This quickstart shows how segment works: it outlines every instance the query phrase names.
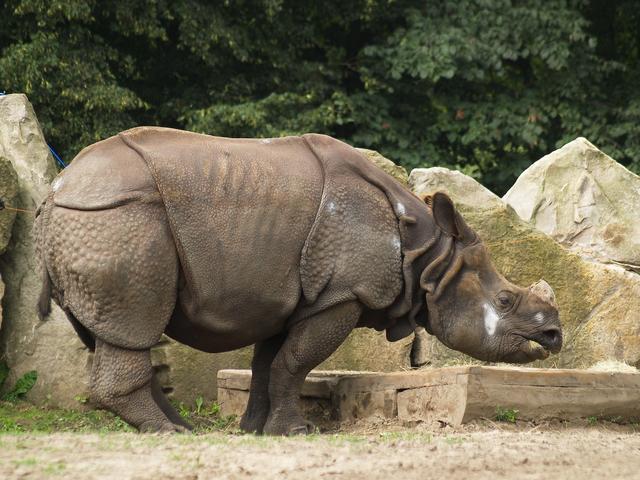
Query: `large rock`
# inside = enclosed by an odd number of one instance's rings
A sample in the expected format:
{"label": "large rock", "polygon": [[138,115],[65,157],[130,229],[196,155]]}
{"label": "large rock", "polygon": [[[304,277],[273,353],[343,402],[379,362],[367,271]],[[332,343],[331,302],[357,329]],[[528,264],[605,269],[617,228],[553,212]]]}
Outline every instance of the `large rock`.
{"label": "large rock", "polygon": [[[0,255],[4,253],[8,245],[11,235],[16,214],[15,208],[18,188],[17,176],[10,161],[7,158],[0,140],[0,201],[3,208],[0,211]],[[0,275],[0,300],[3,296],[5,287]],[[2,327],[2,309],[0,305],[0,330]]]}
{"label": "large rock", "polygon": [[[18,182],[17,175],[3,147],[3,142],[0,136],[0,199],[3,208],[0,211],[0,255],[4,253],[8,245],[16,215],[16,211],[13,209],[16,205],[16,201],[18,193]],[[0,135],[2,135],[2,129],[0,129]]]}
{"label": "large rock", "polygon": [[623,264],[640,271],[640,178],[609,157],[583,138],[579,138],[536,162],[523,173],[503,198],[526,221],[530,222],[537,228],[573,250],[591,258]]}
{"label": "large rock", "polygon": [[369,160],[384,171],[392,176],[401,183],[406,186],[408,186],[408,175],[406,169],[383,156],[376,151],[362,148],[357,148],[357,150],[364,154]]}
{"label": "large rock", "polygon": [[[74,404],[74,397],[86,393],[88,355],[61,311],[55,305],[49,321],[41,323],[37,317],[35,307],[42,283],[34,253],[34,247],[31,233],[33,213],[19,212],[16,216],[7,250],[0,260],[0,270],[6,286],[3,302],[3,320],[0,332],[0,359],[10,366],[10,375],[6,384],[10,386],[20,376],[29,370],[37,370],[39,378],[28,397],[39,403],[49,402],[54,405],[67,406]],[[17,175],[18,188],[17,195],[12,201],[12,206],[33,212],[47,193],[50,183],[57,171],[32,107],[24,95],[15,95],[0,96],[0,150],[4,160],[10,162]]]}
{"label": "large rock", "polygon": [[[560,354],[542,362],[536,362],[538,366],[553,366],[575,368],[587,367],[601,360],[617,360],[638,366],[640,362],[640,277],[617,266],[586,261],[577,254],[568,250],[548,236],[520,218],[510,206],[474,180],[460,173],[442,168],[414,169],[410,176],[410,187],[418,194],[444,190],[450,195],[467,221],[479,234],[489,249],[495,265],[511,281],[524,286],[543,278],[555,289],[565,336],[564,348]],[[449,350],[432,338],[430,342],[430,357],[433,365],[447,365],[471,362],[470,358]]]}

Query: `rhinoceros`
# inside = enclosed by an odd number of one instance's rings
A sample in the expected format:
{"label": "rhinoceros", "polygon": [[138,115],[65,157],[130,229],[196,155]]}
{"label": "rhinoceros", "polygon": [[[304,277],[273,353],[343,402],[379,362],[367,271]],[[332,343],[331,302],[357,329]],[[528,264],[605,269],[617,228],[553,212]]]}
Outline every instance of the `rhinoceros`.
{"label": "rhinoceros", "polygon": [[496,271],[480,238],[464,221],[445,192],[419,199],[349,145],[319,133],[273,139],[230,139],[156,127],[138,127],[85,148],[54,181],[48,195],[36,214],[34,233],[44,278],[39,310],[42,318],[49,313],[51,297],[65,312],[80,338],[95,352],[90,381],[91,398],[142,431],[183,431],[189,427],[166,399],[153,372],[149,352],[163,334],[204,352],[223,352],[255,344],[249,402],[240,424],[244,431],[280,435],[308,432],[314,428],[302,416],[297,400],[306,375],[336,350],[354,328],[367,327],[383,331],[390,342],[408,336],[420,325],[447,346],[483,360],[522,363],[544,358],[561,350],[562,334],[553,290],[543,280],[525,289],[512,284]]}

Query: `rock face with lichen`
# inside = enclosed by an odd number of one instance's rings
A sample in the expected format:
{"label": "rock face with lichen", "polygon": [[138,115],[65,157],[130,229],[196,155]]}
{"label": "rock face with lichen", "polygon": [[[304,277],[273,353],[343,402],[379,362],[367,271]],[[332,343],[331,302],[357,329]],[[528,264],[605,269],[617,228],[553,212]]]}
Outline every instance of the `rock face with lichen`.
{"label": "rock face with lichen", "polygon": [[[15,210],[11,210],[11,207],[16,205],[16,201],[18,190],[17,176],[10,161],[7,158],[0,140],[0,199],[3,209],[0,210],[0,256],[6,251],[12,232],[16,214]],[[0,275],[0,299],[4,296],[5,286]],[[0,330],[2,327],[2,309],[0,305]]]}
{"label": "rock face with lichen", "polygon": [[357,148],[357,150],[366,156],[370,161],[404,185],[408,187],[408,175],[406,169],[383,156],[376,151],[362,148]]}
{"label": "rock face with lichen", "polygon": [[[570,251],[523,219],[505,202],[471,178],[460,173],[442,168],[412,170],[409,183],[413,191],[419,194],[442,190],[449,194],[466,220],[479,234],[489,249],[496,267],[511,281],[524,286],[543,278],[555,289],[565,336],[563,352],[537,364],[541,366],[553,366],[575,368],[587,367],[601,360],[618,360],[634,365],[640,364],[640,276],[613,265],[605,265],[585,260],[575,252]],[[466,362],[471,360],[448,349],[433,339],[429,339],[431,364],[438,365]]]}
{"label": "rock face with lichen", "polygon": [[[7,204],[26,211],[16,213],[10,241],[4,254],[0,260],[0,271],[6,285],[3,301],[3,320],[0,330],[0,359],[8,364],[11,372],[5,385],[10,386],[18,377],[31,370],[37,370],[38,379],[28,398],[40,403],[49,402],[54,405],[72,406],[75,402],[74,397],[86,393],[87,370],[89,357],[63,313],[55,305],[48,322],[41,323],[36,314],[35,306],[41,289],[42,281],[34,254],[34,247],[31,235],[33,212],[47,193],[51,181],[57,172],[54,161],[50,154],[31,104],[23,94],[0,96],[0,168],[3,174],[0,188],[3,188],[4,176],[10,164],[18,185]],[[0,218],[6,213],[0,211]]]}
{"label": "rock face with lichen", "polygon": [[578,138],[536,162],[523,173],[503,199],[517,212],[520,217],[564,245],[586,257],[603,262],[614,262],[640,272],[640,178],[599,150],[584,138]]}

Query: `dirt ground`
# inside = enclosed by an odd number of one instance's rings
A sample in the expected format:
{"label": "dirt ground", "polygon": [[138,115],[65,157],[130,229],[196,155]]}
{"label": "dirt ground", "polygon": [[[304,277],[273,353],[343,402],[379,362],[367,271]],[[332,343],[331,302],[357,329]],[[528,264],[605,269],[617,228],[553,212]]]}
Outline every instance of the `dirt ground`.
{"label": "dirt ground", "polygon": [[0,479],[34,479],[64,477],[71,479],[205,479],[219,478],[240,479],[252,478],[269,479],[317,478],[354,479],[483,479],[487,478],[542,479],[640,479],[640,432],[636,433],[637,427],[611,425],[555,426],[509,425],[490,422],[457,428],[430,426],[407,428],[395,425],[345,428],[340,432],[293,438],[273,438],[222,432],[199,435],[143,435],[132,433],[59,433],[47,434],[29,433],[0,435]]}

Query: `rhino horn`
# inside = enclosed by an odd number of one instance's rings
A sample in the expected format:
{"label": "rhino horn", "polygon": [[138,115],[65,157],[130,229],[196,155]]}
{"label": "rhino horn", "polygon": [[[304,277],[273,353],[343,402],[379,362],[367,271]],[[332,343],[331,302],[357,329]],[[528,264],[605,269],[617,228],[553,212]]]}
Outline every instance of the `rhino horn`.
{"label": "rhino horn", "polygon": [[539,281],[531,285],[529,289],[532,293],[536,295],[557,309],[557,305],[554,291],[548,283],[545,280],[541,279]]}

